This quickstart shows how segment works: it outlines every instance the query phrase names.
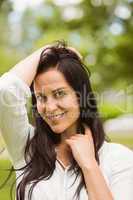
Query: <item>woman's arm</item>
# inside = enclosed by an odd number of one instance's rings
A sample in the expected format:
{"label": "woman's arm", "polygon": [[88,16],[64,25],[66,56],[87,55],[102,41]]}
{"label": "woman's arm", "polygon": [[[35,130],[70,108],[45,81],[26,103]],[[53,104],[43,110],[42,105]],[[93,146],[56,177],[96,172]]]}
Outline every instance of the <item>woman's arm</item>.
{"label": "woman's arm", "polygon": [[88,193],[88,198],[91,200],[113,200],[113,198],[111,192],[108,187],[106,181],[105,183],[104,177],[101,172],[99,167],[95,159],[94,147],[92,135],[91,131],[85,124],[85,135],[79,134],[77,134],[73,136],[66,140],[66,142],[70,147],[72,151],[72,153],[75,159],[79,165],[82,171],[85,181],[86,186]]}
{"label": "woman's arm", "polygon": [[[35,76],[41,53],[44,48],[45,47],[41,48],[33,53],[29,56],[14,66],[14,67],[9,71],[14,73],[19,77],[29,86],[30,86]],[[45,48],[47,47],[46,45]]]}
{"label": "woman's arm", "polygon": [[82,171],[84,176],[84,181],[85,179],[86,186],[89,196],[90,200],[113,200],[113,196],[112,196],[111,192],[108,187],[100,169],[96,161],[94,160],[95,161],[90,164],[92,165],[87,165],[82,167]]}
{"label": "woman's arm", "polygon": [[7,72],[0,77],[0,129],[7,148],[11,160],[14,165],[16,166],[24,164],[24,150],[28,135],[33,136],[34,130],[33,126],[29,123],[28,115],[26,107],[27,100],[31,95],[30,89],[29,87],[34,78],[37,68],[40,56],[41,53],[43,49],[40,49],[22,61],[20,62],[8,72]]}

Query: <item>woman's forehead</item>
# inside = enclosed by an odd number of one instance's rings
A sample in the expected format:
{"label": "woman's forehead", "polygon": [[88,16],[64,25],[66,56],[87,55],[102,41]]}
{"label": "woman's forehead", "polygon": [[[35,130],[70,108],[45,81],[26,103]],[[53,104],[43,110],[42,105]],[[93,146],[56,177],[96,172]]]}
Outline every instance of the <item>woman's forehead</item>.
{"label": "woman's forehead", "polygon": [[69,84],[67,82],[64,77],[64,75],[60,72],[56,70],[50,70],[48,71],[43,73],[37,76],[35,80],[34,81],[34,89],[37,90],[45,90],[43,89],[48,90],[46,89],[55,90],[61,88],[70,88]]}
{"label": "woman's forehead", "polygon": [[46,85],[48,84],[61,83],[61,82],[67,84],[67,80],[66,82],[64,75],[62,73],[55,69],[51,69],[38,75],[37,76],[35,80],[35,83],[40,84],[46,84]]}

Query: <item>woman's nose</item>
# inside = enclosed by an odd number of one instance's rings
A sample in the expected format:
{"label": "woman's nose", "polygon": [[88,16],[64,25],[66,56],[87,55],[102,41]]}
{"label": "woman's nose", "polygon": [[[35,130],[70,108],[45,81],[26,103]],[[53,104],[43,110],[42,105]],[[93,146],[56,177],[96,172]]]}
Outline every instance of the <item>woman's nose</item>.
{"label": "woman's nose", "polygon": [[46,112],[52,113],[53,111],[57,109],[57,102],[55,100],[51,99],[47,100],[47,101],[45,105],[45,108]]}

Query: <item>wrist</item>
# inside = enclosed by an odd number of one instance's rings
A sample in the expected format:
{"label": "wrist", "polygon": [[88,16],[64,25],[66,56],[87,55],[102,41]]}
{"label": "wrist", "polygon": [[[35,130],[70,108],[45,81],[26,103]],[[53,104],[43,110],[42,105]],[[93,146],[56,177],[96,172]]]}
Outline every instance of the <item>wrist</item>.
{"label": "wrist", "polygon": [[96,159],[95,161],[95,157],[94,159],[90,160],[92,161],[86,162],[81,166],[82,171],[84,172],[94,170],[96,168],[97,168],[98,165]]}

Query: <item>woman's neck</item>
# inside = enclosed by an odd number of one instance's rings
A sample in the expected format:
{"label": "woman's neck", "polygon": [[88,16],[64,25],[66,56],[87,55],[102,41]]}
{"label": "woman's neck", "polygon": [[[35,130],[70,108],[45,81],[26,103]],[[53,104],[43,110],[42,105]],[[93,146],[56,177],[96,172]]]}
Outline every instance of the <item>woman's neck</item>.
{"label": "woman's neck", "polygon": [[59,144],[56,148],[56,159],[62,162],[65,167],[66,165],[66,167],[71,164],[72,154],[71,150],[69,146],[67,144],[63,143],[64,144]]}
{"label": "woman's neck", "polygon": [[66,143],[65,140],[70,138],[72,136],[76,134],[77,134],[77,124],[75,124],[73,125],[63,132],[61,134],[61,144],[65,144]]}
{"label": "woman's neck", "polygon": [[66,139],[70,138],[71,136],[76,134],[77,132],[77,124],[75,124],[62,133],[61,134],[61,140],[60,145],[59,143],[56,147],[57,159],[61,160],[64,164],[66,166],[70,164],[71,162],[72,157],[72,153],[71,149],[67,143],[66,145]]}

